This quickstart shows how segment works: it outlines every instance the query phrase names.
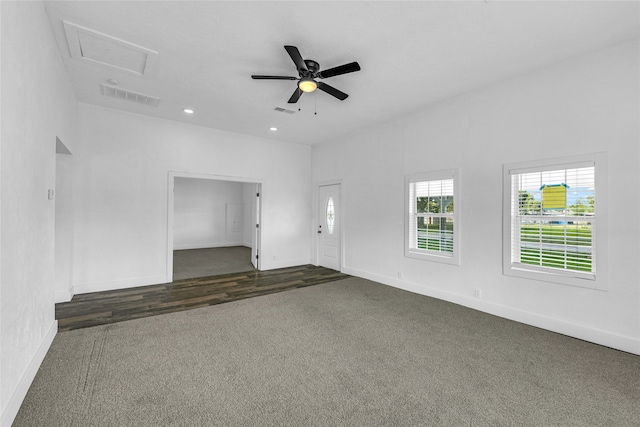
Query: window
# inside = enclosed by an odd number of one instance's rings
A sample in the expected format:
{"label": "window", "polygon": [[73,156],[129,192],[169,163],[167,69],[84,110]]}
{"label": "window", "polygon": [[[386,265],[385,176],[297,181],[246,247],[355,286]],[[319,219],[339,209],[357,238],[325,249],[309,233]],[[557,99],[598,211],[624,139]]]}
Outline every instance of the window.
{"label": "window", "polygon": [[409,257],[455,264],[459,264],[459,242],[460,226],[457,213],[460,208],[456,205],[458,196],[458,170],[448,170],[435,172],[411,175],[406,177],[407,210],[405,232],[405,256]]}
{"label": "window", "polygon": [[505,237],[504,270],[507,274],[588,287],[598,287],[594,282],[602,264],[600,257],[603,251],[598,251],[596,246],[602,244],[600,235],[596,234],[603,210],[600,177],[597,173],[603,166],[595,155],[558,161],[538,162],[505,166]]}
{"label": "window", "polygon": [[329,198],[327,202],[326,213],[326,223],[328,234],[331,235],[333,234],[335,219],[335,211],[333,199],[334,198],[330,197]]}

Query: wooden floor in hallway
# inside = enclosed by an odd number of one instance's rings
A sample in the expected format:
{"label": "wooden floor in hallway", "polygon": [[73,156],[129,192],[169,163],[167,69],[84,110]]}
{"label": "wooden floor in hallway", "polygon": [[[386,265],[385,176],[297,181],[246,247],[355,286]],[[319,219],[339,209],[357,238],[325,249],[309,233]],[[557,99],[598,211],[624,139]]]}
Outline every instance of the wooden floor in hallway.
{"label": "wooden floor in hallway", "polygon": [[265,271],[252,271],[193,279],[186,279],[164,284],[76,295],[70,302],[56,304],[55,309],[59,332],[180,311],[240,300],[343,279],[351,276],[330,269],[309,265]]}

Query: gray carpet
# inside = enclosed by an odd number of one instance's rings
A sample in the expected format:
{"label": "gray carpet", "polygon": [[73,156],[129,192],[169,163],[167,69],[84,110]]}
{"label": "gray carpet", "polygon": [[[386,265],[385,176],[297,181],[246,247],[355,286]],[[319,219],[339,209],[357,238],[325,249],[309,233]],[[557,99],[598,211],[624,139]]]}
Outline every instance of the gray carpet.
{"label": "gray carpet", "polygon": [[254,268],[251,262],[251,249],[244,246],[238,246],[234,247],[227,247],[181,250],[174,251],[173,281],[178,280],[196,278],[235,273],[253,270]]}
{"label": "gray carpet", "polygon": [[417,426],[422,425],[481,426],[627,426],[640,424],[640,357],[534,328],[427,297],[416,295],[358,278],[349,279],[210,307],[57,334],[15,421],[15,426]]}

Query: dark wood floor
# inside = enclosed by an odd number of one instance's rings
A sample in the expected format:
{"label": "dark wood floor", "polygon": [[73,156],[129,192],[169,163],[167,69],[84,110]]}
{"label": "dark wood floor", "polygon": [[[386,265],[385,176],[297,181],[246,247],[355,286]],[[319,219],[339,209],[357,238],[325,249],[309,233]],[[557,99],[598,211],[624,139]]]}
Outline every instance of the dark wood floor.
{"label": "dark wood floor", "polygon": [[65,331],[185,310],[219,304],[343,279],[350,276],[328,268],[306,265],[302,266],[265,271],[253,271],[194,279],[179,280],[171,283],[77,295],[69,302],[56,304],[56,317],[60,331]]}

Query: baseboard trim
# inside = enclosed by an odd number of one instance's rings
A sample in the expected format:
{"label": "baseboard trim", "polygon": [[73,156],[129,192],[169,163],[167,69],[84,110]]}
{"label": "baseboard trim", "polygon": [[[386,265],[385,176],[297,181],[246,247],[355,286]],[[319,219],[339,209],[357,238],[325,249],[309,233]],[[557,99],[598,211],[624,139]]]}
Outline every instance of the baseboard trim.
{"label": "baseboard trim", "polygon": [[638,355],[640,355],[640,340],[635,338],[585,326],[565,320],[542,315],[497,304],[480,299],[452,293],[390,277],[346,267],[344,267],[342,272],[350,275],[363,278],[411,292],[443,300],[500,317],[537,327],[597,344]]}
{"label": "baseboard trim", "polygon": [[248,246],[242,242],[235,242],[233,243],[206,243],[195,245],[174,245],[174,250],[182,250],[199,249],[218,248],[225,247]]}
{"label": "baseboard trim", "polygon": [[8,402],[0,417],[0,426],[11,426],[40,367],[56,335],[58,327],[58,322],[54,320],[39,346],[36,352],[33,356],[27,368],[23,374],[18,384],[9,397]]}
{"label": "baseboard trim", "polygon": [[113,290],[135,287],[144,286],[167,283],[166,279],[166,275],[157,275],[155,276],[151,276],[119,280],[102,282],[79,284],[73,286],[72,290],[72,294],[80,294]]}

